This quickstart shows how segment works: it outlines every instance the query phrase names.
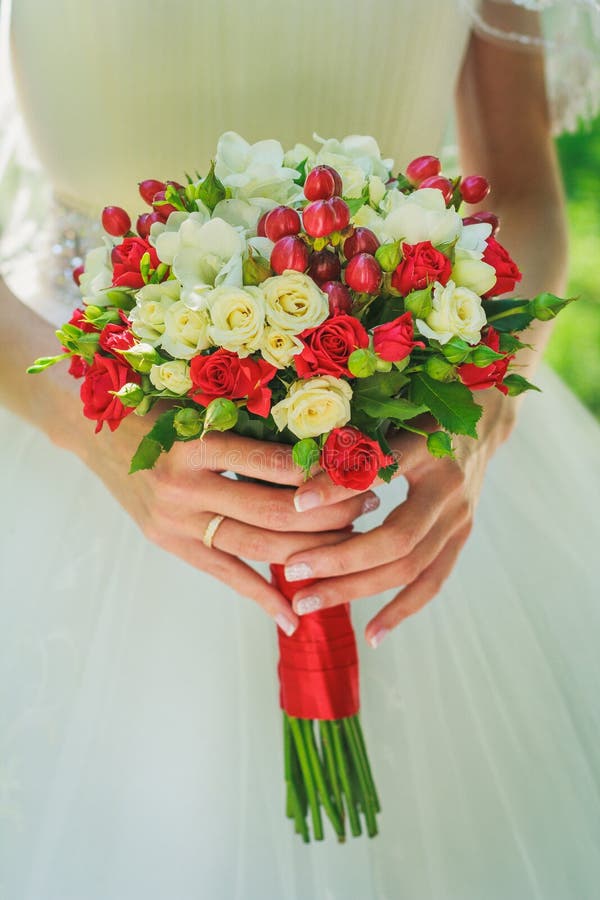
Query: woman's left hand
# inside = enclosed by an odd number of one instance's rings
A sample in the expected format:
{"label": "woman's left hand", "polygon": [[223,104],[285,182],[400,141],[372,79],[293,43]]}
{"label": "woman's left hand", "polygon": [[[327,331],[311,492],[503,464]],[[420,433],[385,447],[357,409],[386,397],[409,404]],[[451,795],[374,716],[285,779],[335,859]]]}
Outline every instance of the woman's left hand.
{"label": "woman's left hand", "polygon": [[[293,609],[300,615],[402,586],[396,595],[367,625],[365,635],[371,646],[377,646],[389,631],[434,598],[449,575],[470,532],[487,464],[497,446],[510,435],[515,420],[515,402],[493,389],[480,399],[484,412],[478,425],[479,439],[454,437],[455,459],[438,459],[431,456],[421,435],[397,431],[389,441],[399,464],[398,474],[405,477],[409,486],[407,499],[393,510],[382,524],[365,533],[357,534],[340,544],[314,549],[291,556],[286,562],[286,577],[290,580],[317,579],[313,583],[298,590],[293,600]],[[297,489],[295,503],[301,511],[337,502],[356,492],[332,484],[326,473],[320,473]],[[436,427],[431,419],[419,421],[419,427],[429,431]]]}

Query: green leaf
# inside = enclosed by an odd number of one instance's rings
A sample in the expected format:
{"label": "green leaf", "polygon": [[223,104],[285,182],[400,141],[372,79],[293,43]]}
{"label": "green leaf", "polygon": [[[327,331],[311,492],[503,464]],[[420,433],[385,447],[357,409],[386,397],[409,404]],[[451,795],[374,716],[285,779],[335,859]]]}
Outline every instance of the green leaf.
{"label": "green leaf", "polygon": [[305,182],[307,174],[306,170],[308,161],[308,157],[303,160],[295,167],[297,172],[298,172],[298,176],[294,179],[294,183],[303,186]]}
{"label": "green leaf", "polygon": [[457,381],[446,383],[437,381],[431,378],[426,374],[421,372],[414,375],[411,387],[411,398],[414,402],[425,406],[444,429],[457,434],[464,434],[477,438],[476,424],[482,413],[482,408],[474,401],[470,390],[464,385]]}
{"label": "green leaf", "polygon": [[469,362],[479,367],[485,367],[491,364],[495,361],[503,358],[504,354],[495,351],[489,347],[483,344],[473,347],[470,357]]}
{"label": "green leaf", "polygon": [[499,338],[500,349],[504,354],[513,353],[520,349],[530,346],[522,342],[514,335],[510,333],[500,333]]}
{"label": "green leaf", "polygon": [[133,474],[138,471],[153,468],[162,451],[162,448],[159,442],[152,439],[148,436],[142,437],[142,439],[131,461],[129,474]]}
{"label": "green leaf", "polygon": [[380,396],[377,392],[366,391],[354,396],[354,405],[365,412],[373,418],[382,419],[386,418],[401,421],[410,419],[426,411],[428,407],[421,405],[417,405],[405,398],[388,398]]}
{"label": "green leaf", "polygon": [[390,296],[382,297],[368,307],[364,322],[365,326],[369,329],[389,322],[402,315],[405,311],[404,301],[402,297]]}
{"label": "green leaf", "polygon": [[390,482],[398,470],[398,464],[399,463],[395,462],[379,469],[378,473],[378,477],[386,483],[390,483]]}
{"label": "green leaf", "polygon": [[509,396],[516,396],[528,390],[533,390],[541,392],[541,389],[528,381],[522,376],[515,373],[511,373],[504,378],[503,383],[508,389]]}
{"label": "green leaf", "polygon": [[522,331],[530,324],[533,318],[528,301],[522,299],[484,300],[482,304],[489,324],[493,326],[497,331],[502,332]]}
{"label": "green leaf", "polygon": [[451,436],[445,431],[436,431],[429,434],[427,440],[427,447],[429,451],[434,457],[441,458],[445,457],[454,458],[454,453],[451,440]]}
{"label": "green leaf", "polygon": [[318,462],[320,455],[320,451],[319,446],[313,438],[307,438],[301,440],[294,444],[292,451],[292,455],[294,463],[303,470],[306,476],[309,477],[314,464]]}
{"label": "green leaf", "polygon": [[396,180],[398,189],[400,191],[403,193],[411,193],[415,190],[413,186],[403,173],[399,173]]}
{"label": "green leaf", "polygon": [[130,474],[140,470],[153,468],[162,451],[168,452],[177,438],[177,434],[174,427],[174,419],[178,409],[172,408],[160,415],[155,422],[151,430],[141,441],[131,461]]}
{"label": "green leaf", "polygon": [[368,201],[368,197],[366,201],[362,196],[357,198],[344,198],[345,201],[350,211],[351,216],[354,216]]}
{"label": "green leaf", "polygon": [[215,174],[215,161],[213,160],[208,174],[196,188],[196,199],[199,200],[212,212],[218,203],[227,198],[227,193],[225,187]]}

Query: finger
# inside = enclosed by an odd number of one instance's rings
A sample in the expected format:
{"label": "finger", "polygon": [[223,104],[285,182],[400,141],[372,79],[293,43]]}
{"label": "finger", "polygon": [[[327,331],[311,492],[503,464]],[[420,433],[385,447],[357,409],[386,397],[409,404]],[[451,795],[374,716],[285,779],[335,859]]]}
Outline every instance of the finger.
{"label": "finger", "polygon": [[[319,609],[327,608],[365,597],[393,588],[412,583],[432,562],[438,556],[448,539],[449,535],[448,523],[440,520],[415,549],[405,558],[372,568],[358,574],[329,578],[311,584],[301,589],[293,596],[293,610],[299,615]],[[451,531],[457,531],[458,526]],[[353,543],[352,538],[347,543]]]}
{"label": "finger", "polygon": [[[334,483],[326,472],[321,472],[300,485],[295,493],[294,503],[298,511],[304,512],[339,502],[357,495],[358,492]],[[404,432],[401,436],[397,436],[390,444],[394,458],[399,466],[394,477],[401,475],[406,475],[422,462],[427,452],[425,441],[422,436]],[[375,479],[373,486],[384,483],[379,479]]]}
{"label": "finger", "polygon": [[432,479],[427,479],[412,485],[406,500],[392,511],[381,525],[363,534],[357,535],[343,545],[319,548],[294,554],[287,560],[285,574],[289,581],[311,578],[322,578],[360,572],[386,564],[409,555],[431,529],[445,508],[448,498],[443,492],[443,485]]}
{"label": "finger", "polygon": [[421,573],[417,579],[397,594],[366,626],[365,635],[367,642],[373,647],[377,647],[390,631],[402,621],[420,610],[438,594],[443,584],[450,574],[471,530],[471,525],[469,522],[451,536],[433,562]]}
{"label": "finger", "polygon": [[293,462],[291,446],[279,443],[260,441],[228,432],[224,433],[211,432],[202,439],[185,444],[188,465],[192,470],[207,469],[217,472],[227,471],[268,482],[289,485],[300,485],[304,478],[303,471]]}
{"label": "finger", "polygon": [[379,499],[371,491],[341,503],[309,513],[298,513],[293,504],[293,490],[235,481],[215,473],[204,473],[201,488],[196,487],[192,497],[187,498],[188,509],[191,499],[195,502],[197,511],[209,509],[230,518],[273,531],[310,532],[337,530],[346,527],[361,515],[379,505]]}
{"label": "finger", "polygon": [[287,635],[293,634],[299,624],[299,620],[291,608],[288,600],[272,585],[249,566],[234,557],[215,548],[206,548],[200,540],[177,537],[172,537],[163,547],[201,571],[209,573],[242,595],[258,603],[268,615],[272,617]]}
{"label": "finger", "polygon": [[[348,539],[352,533],[352,525],[342,530],[322,532],[276,532],[248,525],[226,517],[219,525],[213,537],[212,546],[236,557],[258,561],[273,563],[283,563],[290,553],[298,550],[336,543]],[[213,513],[203,513],[195,517],[190,517],[181,523],[182,533],[188,537],[202,538],[214,517]]]}

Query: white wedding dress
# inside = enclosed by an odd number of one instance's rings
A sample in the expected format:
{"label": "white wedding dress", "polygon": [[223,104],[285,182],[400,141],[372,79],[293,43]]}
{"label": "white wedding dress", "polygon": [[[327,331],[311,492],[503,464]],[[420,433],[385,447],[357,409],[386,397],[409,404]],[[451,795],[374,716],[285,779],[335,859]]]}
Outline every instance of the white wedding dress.
{"label": "white wedding dress", "polygon": [[[81,463],[5,411],[0,411],[0,894],[2,900],[536,900],[593,900],[600,886],[600,568],[599,564],[600,428],[547,367],[537,378],[545,393],[527,396],[517,429],[490,464],[473,532],[450,579],[427,609],[404,622],[375,652],[365,646],[362,629],[384,597],[353,604],[361,661],[363,723],[383,804],[380,836],[304,846],[285,819],[274,627],[258,607],[149,543],[98,480]],[[184,170],[203,169],[221,131],[233,128],[251,140],[275,135],[286,145],[320,134],[372,133],[397,164],[438,147],[470,25],[449,2],[426,0],[259,2],[172,0],[13,0],[13,61],[19,100],[47,178],[63,201],[86,212],[110,201],[137,207],[135,183],[143,177],[179,177]],[[58,321],[74,301],[48,263],[76,253],[84,216],[63,209],[44,225],[49,252],[24,250],[9,271],[25,300]],[[379,491],[384,502],[373,523],[404,498],[402,480]],[[20,208],[33,216],[31,197]]]}

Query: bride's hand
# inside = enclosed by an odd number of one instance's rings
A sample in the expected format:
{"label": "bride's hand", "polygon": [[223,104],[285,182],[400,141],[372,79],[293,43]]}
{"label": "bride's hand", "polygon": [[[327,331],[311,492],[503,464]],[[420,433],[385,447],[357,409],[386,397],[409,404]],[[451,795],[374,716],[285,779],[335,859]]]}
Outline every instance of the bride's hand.
{"label": "bride's hand", "polygon": [[[297,626],[298,620],[286,599],[251,567],[238,557],[259,561],[282,563],[292,554],[339,542],[348,538],[353,520],[378,503],[373,492],[342,498],[323,509],[307,513],[298,513],[293,504],[294,488],[302,482],[302,472],[292,462],[290,447],[278,444],[261,442],[231,434],[210,434],[203,440],[175,444],[170,452],[162,456],[154,469],[128,475],[129,462],[140,439],[149,429],[149,420],[130,415],[113,435],[104,431],[97,435],[91,434],[91,424],[85,421],[87,438],[80,456],[96,472],[150,540],[194,566],[213,575],[239,592],[255,600],[289,633]],[[225,517],[215,533],[211,549],[203,545],[202,538],[210,521],[217,513]],[[219,474],[226,471],[286,486],[279,487],[236,481]]]}
{"label": "bride's hand", "polygon": [[[371,646],[377,646],[389,631],[434,598],[450,573],[470,531],[487,463],[496,448],[511,432],[515,416],[515,402],[496,391],[488,391],[481,402],[485,410],[478,426],[479,440],[454,438],[456,460],[436,459],[430,455],[421,436],[405,432],[398,433],[389,440],[399,463],[399,472],[409,484],[408,498],[393,510],[381,525],[363,534],[355,534],[339,545],[296,553],[287,560],[286,575],[290,581],[315,577],[317,582],[297,591],[292,606],[299,615],[403,586],[396,595],[367,625],[365,635]],[[333,484],[325,473],[300,486],[296,494],[297,505],[324,514],[329,504],[355,493]],[[427,419],[418,424],[427,430]]]}

